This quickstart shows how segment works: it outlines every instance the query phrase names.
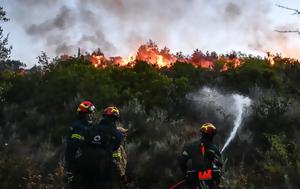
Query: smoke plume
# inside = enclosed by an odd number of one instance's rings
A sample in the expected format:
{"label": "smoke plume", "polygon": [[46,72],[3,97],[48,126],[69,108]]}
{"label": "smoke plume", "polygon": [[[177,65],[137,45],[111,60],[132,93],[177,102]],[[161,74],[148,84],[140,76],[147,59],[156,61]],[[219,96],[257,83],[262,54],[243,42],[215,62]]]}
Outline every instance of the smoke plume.
{"label": "smoke plume", "polygon": [[[189,53],[196,48],[207,50],[227,51],[234,50],[244,50],[240,48],[249,49],[264,52],[271,50],[288,52],[292,50],[293,46],[288,46],[288,38],[280,33],[276,33],[268,15],[272,6],[272,1],[268,0],[256,1],[242,0],[238,1],[228,0],[218,0],[214,1],[202,0],[175,0],[171,1],[161,0],[144,1],[130,0],[125,1],[119,0],[98,0],[100,1],[88,0],[60,1],[16,0],[14,13],[19,15],[17,21],[21,23],[29,36],[35,41],[43,42],[46,51],[58,54],[64,53],[73,54],[79,46],[85,50],[90,51],[100,47],[105,54],[112,55],[124,55],[133,50],[137,49],[139,45],[151,39],[162,46],[166,45],[173,50],[177,51],[186,49]],[[275,50],[274,46],[279,46]]]}

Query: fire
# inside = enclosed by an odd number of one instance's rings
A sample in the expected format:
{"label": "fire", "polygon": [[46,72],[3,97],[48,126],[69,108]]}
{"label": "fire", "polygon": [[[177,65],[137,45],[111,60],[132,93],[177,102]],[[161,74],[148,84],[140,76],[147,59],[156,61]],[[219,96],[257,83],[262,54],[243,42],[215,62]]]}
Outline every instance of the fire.
{"label": "fire", "polygon": [[225,57],[226,56],[222,56],[217,60],[219,60],[225,63],[222,69],[221,70],[221,71],[225,71],[228,70],[229,65],[234,68],[236,68],[240,66],[243,62],[242,60],[237,57],[233,56]]}
{"label": "fire", "polygon": [[96,50],[98,51],[92,53],[90,60],[91,62],[94,66],[94,67],[98,68],[96,67],[104,67],[105,65],[105,60],[106,60],[103,53],[102,53],[100,49]]}
{"label": "fire", "polygon": [[130,64],[128,63],[134,62],[136,60],[136,56],[132,51],[129,56],[121,61],[120,67],[121,66],[125,66]]}
{"label": "fire", "polygon": [[161,68],[162,67],[170,67],[176,60],[175,56],[170,53],[170,50],[165,47],[164,49],[160,50],[159,49],[157,45],[154,42],[150,41],[149,42],[145,44],[140,46],[137,52],[136,60],[139,60],[148,62],[150,64],[155,65]]}
{"label": "fire", "polygon": [[157,59],[156,62],[159,67],[163,67],[169,65],[163,61],[163,57],[161,55],[157,55],[156,58]]}
{"label": "fire", "polygon": [[269,52],[267,52],[267,59],[271,66],[274,66],[275,65],[275,61],[274,60],[275,56]]}
{"label": "fire", "polygon": [[207,53],[205,54],[201,51],[197,49],[191,56],[185,56],[181,53],[177,53],[176,55],[172,54],[168,48],[166,47],[160,50],[156,44],[150,41],[145,44],[140,46],[136,54],[135,55],[132,51],[127,58],[123,58],[119,56],[114,57],[110,57],[109,59],[105,58],[104,54],[98,48],[98,51],[93,53],[90,59],[92,63],[95,67],[104,67],[110,64],[112,65],[132,67],[136,60],[144,61],[159,68],[166,67],[171,67],[175,62],[179,62],[190,63],[194,66],[197,67],[209,69],[214,69],[215,61],[219,60],[225,62],[225,63],[221,71],[227,70],[227,64],[233,63],[235,67],[240,66],[241,62],[238,58],[231,55],[218,57],[216,53],[210,53],[212,54]]}
{"label": "fire", "polygon": [[91,60],[94,66],[96,67],[100,67],[101,63],[101,59],[104,57],[101,56],[93,55]]}
{"label": "fire", "polygon": [[[222,55],[218,55],[214,52],[208,52],[204,53],[197,49],[189,56],[184,55],[180,52],[175,54],[171,53],[167,46],[160,50],[154,42],[150,41],[145,44],[141,45],[138,49],[136,53],[131,52],[128,57],[124,58],[120,56],[111,57],[107,58],[99,49],[91,54],[86,59],[90,60],[93,65],[97,68],[101,67],[105,67],[109,65],[114,65],[124,67],[133,67],[136,61],[144,61],[156,67],[161,68],[165,67],[169,68],[176,62],[189,63],[196,67],[200,68],[211,69],[217,69],[220,71],[225,71],[231,68],[236,68],[240,66],[244,63],[244,59],[240,57],[237,53],[233,52],[228,54]],[[272,67],[275,63],[276,56],[272,55],[271,53],[267,53],[266,59]]]}

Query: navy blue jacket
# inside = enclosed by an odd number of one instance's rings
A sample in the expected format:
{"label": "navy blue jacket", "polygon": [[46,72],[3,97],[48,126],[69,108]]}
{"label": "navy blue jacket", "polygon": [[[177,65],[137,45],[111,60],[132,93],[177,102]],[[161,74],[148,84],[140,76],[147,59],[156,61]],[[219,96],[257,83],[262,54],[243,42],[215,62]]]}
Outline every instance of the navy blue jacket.
{"label": "navy blue jacket", "polygon": [[116,129],[114,123],[106,119],[102,119],[100,123],[89,128],[86,135],[84,143],[82,156],[80,160],[80,167],[86,172],[90,172],[87,174],[97,175],[101,179],[103,174],[108,175],[112,168],[112,153],[120,147],[122,138],[122,134]]}
{"label": "navy blue jacket", "polygon": [[73,123],[70,128],[70,130],[69,134],[67,138],[67,144],[65,156],[66,160],[67,168],[72,168],[69,166],[73,166],[82,154],[82,149],[85,139],[85,137],[90,125],[89,124],[87,121],[79,117],[73,122]]}
{"label": "navy blue jacket", "polygon": [[102,119],[99,124],[94,126],[89,129],[86,139],[86,145],[92,147],[96,149],[103,149],[108,151],[111,153],[119,148],[121,144],[122,138],[123,137],[120,131],[117,130],[114,124],[115,123],[108,119]]}

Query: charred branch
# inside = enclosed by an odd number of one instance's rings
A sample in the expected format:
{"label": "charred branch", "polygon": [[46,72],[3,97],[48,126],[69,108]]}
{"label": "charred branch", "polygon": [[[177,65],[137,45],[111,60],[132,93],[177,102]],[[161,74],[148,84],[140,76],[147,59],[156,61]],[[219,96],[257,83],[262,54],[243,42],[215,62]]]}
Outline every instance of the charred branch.
{"label": "charred branch", "polygon": [[300,35],[300,30],[296,29],[298,30],[275,30],[276,32],[283,33],[296,33]]}
{"label": "charred branch", "polygon": [[[287,10],[295,12],[293,14],[293,15],[297,15],[300,16],[300,10],[292,8],[291,8],[277,4],[275,5],[279,7]],[[296,30],[275,30],[276,32],[283,33],[296,33],[300,35],[300,30],[298,29],[294,29]]]}
{"label": "charred branch", "polygon": [[292,14],[296,15],[299,15],[300,17],[300,10],[292,8],[287,7],[277,4],[275,5],[277,6],[284,9],[289,10],[295,12]]}

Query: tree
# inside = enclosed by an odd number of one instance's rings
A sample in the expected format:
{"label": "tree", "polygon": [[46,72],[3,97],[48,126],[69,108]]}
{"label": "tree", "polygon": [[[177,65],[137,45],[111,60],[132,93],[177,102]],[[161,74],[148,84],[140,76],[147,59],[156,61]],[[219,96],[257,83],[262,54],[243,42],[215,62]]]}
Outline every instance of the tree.
{"label": "tree", "polygon": [[[8,46],[8,33],[6,36],[4,35],[2,27],[0,25],[0,61],[8,59],[11,52],[12,46]],[[3,9],[3,7],[0,7],[0,21],[1,23],[9,21],[10,20],[6,17],[6,13]]]}
{"label": "tree", "polygon": [[19,68],[26,67],[26,64],[25,64],[19,60],[11,60],[9,59],[7,60],[3,61],[5,60],[0,61],[0,71],[6,71],[4,70],[14,71],[18,71],[21,69]]}
{"label": "tree", "polygon": [[37,58],[39,66],[40,65],[43,70],[49,70],[51,62],[50,61],[50,57],[47,57],[49,56],[45,53],[47,52],[41,51],[41,56],[40,54]]}

